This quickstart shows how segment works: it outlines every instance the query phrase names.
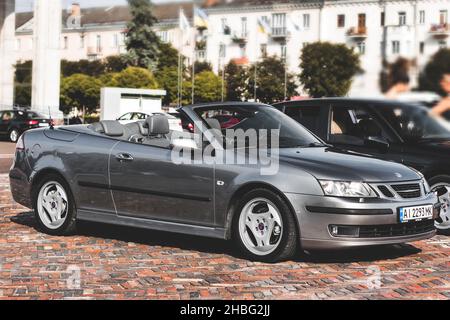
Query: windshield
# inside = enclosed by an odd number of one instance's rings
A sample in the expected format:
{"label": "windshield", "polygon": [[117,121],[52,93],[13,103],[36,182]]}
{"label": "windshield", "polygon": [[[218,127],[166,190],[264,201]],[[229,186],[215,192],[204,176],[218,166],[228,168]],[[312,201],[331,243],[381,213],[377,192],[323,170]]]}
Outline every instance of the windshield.
{"label": "windshield", "polygon": [[404,105],[393,108],[391,107],[384,107],[383,114],[387,120],[403,139],[408,140],[439,139],[450,139],[450,124],[446,120],[433,117],[426,108],[418,106],[408,106]]}
{"label": "windshield", "polygon": [[[279,130],[279,148],[307,147],[324,146],[323,142],[318,139],[305,128],[292,119],[276,109],[269,106],[261,105],[244,105],[242,106],[232,106],[208,107],[196,109],[197,114],[213,129],[220,129],[224,136],[228,136],[236,130],[243,130],[244,132],[250,129],[256,130],[260,140],[265,131],[270,135],[271,130]],[[270,138],[268,138],[268,144],[270,144]]]}

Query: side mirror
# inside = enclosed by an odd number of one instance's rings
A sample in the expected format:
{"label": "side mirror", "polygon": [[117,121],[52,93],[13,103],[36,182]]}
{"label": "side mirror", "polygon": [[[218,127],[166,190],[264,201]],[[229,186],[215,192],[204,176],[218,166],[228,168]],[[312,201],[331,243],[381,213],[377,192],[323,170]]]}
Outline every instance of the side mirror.
{"label": "side mirror", "polygon": [[377,149],[383,152],[387,152],[390,146],[389,142],[385,139],[381,137],[375,136],[370,136],[365,139],[364,144],[368,147],[376,148]]}
{"label": "side mirror", "polygon": [[174,149],[176,148],[182,150],[182,149],[187,150],[194,150],[198,149],[198,147],[195,141],[191,139],[174,139],[171,143],[171,148]]}

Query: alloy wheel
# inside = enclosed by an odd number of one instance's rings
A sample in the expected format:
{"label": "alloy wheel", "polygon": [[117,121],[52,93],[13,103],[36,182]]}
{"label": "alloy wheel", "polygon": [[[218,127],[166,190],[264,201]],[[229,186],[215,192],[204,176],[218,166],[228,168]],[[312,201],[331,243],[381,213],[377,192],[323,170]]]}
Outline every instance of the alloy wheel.
{"label": "alloy wheel", "polygon": [[52,230],[55,230],[61,227],[65,222],[68,215],[68,211],[69,207],[67,194],[64,189],[59,182],[51,181],[44,184],[40,189],[37,201],[37,208],[40,220],[46,227]]}
{"label": "alloy wheel", "polygon": [[446,230],[450,229],[450,184],[443,182],[445,183],[440,183],[433,185],[431,189],[434,192],[443,187],[447,188],[447,193],[439,197],[439,201],[442,205],[442,207],[440,211],[440,217],[442,221],[441,223],[436,222],[436,228],[442,230]]}

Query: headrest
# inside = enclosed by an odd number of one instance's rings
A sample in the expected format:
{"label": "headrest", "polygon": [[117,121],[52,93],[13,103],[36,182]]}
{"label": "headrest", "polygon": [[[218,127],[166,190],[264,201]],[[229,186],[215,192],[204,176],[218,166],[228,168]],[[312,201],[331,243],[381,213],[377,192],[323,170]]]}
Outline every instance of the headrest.
{"label": "headrest", "polygon": [[140,134],[144,136],[147,136],[148,134],[148,128],[146,122],[147,121],[138,121],[137,123],[139,127]]}
{"label": "headrest", "polygon": [[169,122],[167,117],[163,115],[154,115],[152,116],[147,118],[146,121],[145,127],[147,127],[150,135],[161,135],[170,133]]}
{"label": "headrest", "polygon": [[362,119],[364,120],[360,120],[359,125],[360,128],[365,135],[369,137],[370,136],[380,136],[381,134],[381,130],[380,128],[374,120],[370,119]]}
{"label": "headrest", "polygon": [[220,123],[217,119],[213,118],[208,118],[210,119],[206,119],[207,124],[209,125],[211,129],[215,129],[221,131],[221,127]]}
{"label": "headrest", "polygon": [[88,126],[88,128],[97,133],[104,133],[104,130],[102,125],[100,124],[102,123],[97,122],[95,123],[94,123]]}
{"label": "headrest", "polygon": [[104,131],[105,134],[112,137],[123,136],[124,134],[124,129],[122,125],[117,121],[106,120],[100,122],[103,127]]}

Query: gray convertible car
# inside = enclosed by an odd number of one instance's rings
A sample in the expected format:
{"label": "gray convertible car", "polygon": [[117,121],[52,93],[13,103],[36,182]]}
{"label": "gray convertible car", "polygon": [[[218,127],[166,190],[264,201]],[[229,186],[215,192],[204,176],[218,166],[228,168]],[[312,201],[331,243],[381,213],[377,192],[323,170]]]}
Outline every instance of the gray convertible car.
{"label": "gray convertible car", "polygon": [[[288,116],[267,105],[246,103],[219,103],[210,105],[187,106],[180,109],[184,123],[182,127],[194,126],[203,139],[192,139],[195,134],[189,133],[185,138],[175,138],[170,130],[166,117],[152,116],[145,121],[122,125],[114,121],[105,121],[88,126],[72,126],[31,130],[23,135],[18,141],[14,164],[10,172],[11,189],[15,200],[26,207],[34,209],[37,222],[42,231],[55,235],[62,235],[74,232],[77,219],[232,240],[251,259],[273,262],[290,258],[301,249],[324,249],[404,243],[432,237],[435,233],[434,221],[438,216],[440,207],[436,194],[432,192],[421,174],[403,165],[338,150],[326,144]],[[175,149],[189,158],[199,151],[209,150],[212,159],[222,153],[222,148],[233,151],[233,161],[193,161],[189,163],[175,162],[173,155]],[[256,156],[252,150],[263,148],[278,161],[275,173],[263,174],[261,161],[247,161]],[[245,132],[249,130],[260,132],[257,145],[246,143],[242,146],[228,136],[229,132]],[[262,136],[276,131],[277,143],[261,144]]]}

